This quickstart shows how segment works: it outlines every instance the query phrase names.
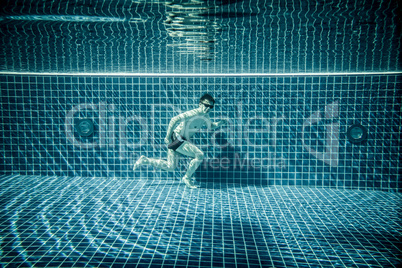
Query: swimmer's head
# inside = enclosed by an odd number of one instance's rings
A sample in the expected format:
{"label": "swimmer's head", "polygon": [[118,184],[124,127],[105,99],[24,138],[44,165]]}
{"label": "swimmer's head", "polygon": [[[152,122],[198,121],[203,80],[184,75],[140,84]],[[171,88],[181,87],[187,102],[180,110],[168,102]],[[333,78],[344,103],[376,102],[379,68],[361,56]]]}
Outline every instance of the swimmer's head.
{"label": "swimmer's head", "polygon": [[200,99],[199,106],[205,114],[206,113],[207,113],[211,111],[211,110],[214,106],[215,101],[212,96],[208,94],[204,94]]}

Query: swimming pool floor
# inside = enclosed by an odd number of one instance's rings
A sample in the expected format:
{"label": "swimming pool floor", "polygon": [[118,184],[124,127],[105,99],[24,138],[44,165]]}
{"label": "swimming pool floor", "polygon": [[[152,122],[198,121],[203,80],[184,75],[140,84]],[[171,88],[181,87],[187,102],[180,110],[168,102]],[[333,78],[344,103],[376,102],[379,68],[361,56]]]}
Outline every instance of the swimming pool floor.
{"label": "swimming pool floor", "polygon": [[398,267],[401,263],[401,194],[388,192],[258,186],[254,185],[202,184],[200,189],[188,189],[180,181],[166,180],[162,181],[137,179],[61,177],[17,176],[0,176],[1,232],[0,264],[6,267],[93,267],[315,267]]}

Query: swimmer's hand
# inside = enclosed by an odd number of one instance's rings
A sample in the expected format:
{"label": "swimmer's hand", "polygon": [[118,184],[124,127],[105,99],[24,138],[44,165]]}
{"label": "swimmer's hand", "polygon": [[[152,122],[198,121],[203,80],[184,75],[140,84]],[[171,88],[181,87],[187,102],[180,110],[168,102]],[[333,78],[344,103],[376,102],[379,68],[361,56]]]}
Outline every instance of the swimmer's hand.
{"label": "swimmer's hand", "polygon": [[228,124],[228,120],[224,119],[219,122],[219,126],[227,125]]}

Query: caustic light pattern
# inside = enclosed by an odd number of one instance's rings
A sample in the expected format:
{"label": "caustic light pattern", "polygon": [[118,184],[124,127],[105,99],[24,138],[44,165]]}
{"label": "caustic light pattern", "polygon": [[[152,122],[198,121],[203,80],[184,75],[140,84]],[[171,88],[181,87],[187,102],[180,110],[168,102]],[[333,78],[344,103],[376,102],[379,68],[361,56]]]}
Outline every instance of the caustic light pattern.
{"label": "caustic light pattern", "polygon": [[1,244],[0,261],[6,268],[18,265],[37,267],[45,266],[58,267],[128,267],[136,265],[150,267],[309,267],[398,267],[402,251],[398,248],[401,239],[399,215],[401,195],[396,193],[350,190],[316,189],[288,187],[264,187],[258,186],[240,187],[209,183],[207,187],[195,190],[188,189],[179,182],[67,177],[3,176],[0,179],[1,217]]}

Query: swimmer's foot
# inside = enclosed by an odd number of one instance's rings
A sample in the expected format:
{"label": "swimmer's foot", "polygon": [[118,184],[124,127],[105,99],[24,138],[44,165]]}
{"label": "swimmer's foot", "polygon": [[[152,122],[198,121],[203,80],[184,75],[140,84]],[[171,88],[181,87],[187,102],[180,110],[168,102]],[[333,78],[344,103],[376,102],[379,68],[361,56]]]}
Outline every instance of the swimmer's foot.
{"label": "swimmer's foot", "polygon": [[133,170],[136,170],[140,165],[145,164],[146,160],[146,157],[145,156],[141,156],[136,162],[133,167]]}
{"label": "swimmer's foot", "polygon": [[183,182],[187,185],[187,187],[194,189],[192,188],[198,188],[199,186],[194,184],[192,180],[192,178],[187,178],[189,177],[185,176],[182,178]]}

